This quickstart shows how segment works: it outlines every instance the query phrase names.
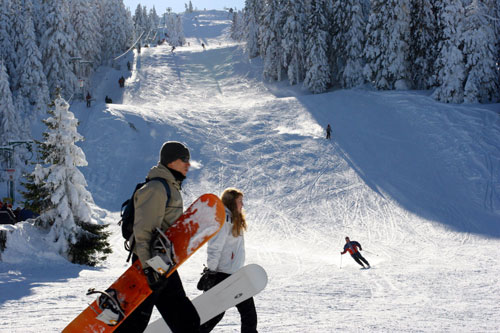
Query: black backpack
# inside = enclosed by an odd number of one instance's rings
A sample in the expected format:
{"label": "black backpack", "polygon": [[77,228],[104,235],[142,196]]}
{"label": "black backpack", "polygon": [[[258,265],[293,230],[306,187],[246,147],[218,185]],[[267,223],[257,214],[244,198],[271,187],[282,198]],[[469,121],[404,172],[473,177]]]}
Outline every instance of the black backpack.
{"label": "black backpack", "polygon": [[124,246],[127,251],[129,251],[129,255],[127,259],[127,263],[129,261],[132,254],[132,251],[135,244],[135,239],[132,240],[132,244],[129,244],[129,241],[133,234],[134,218],[135,213],[134,200],[134,196],[137,190],[144,186],[147,182],[157,180],[161,182],[164,186],[167,194],[167,201],[164,207],[167,207],[171,198],[171,194],[170,187],[165,179],[160,177],[156,177],[148,180],[146,177],[146,181],[137,184],[133,193],[131,197],[124,202],[121,207],[121,219],[118,223],[121,227],[122,236],[125,238]]}

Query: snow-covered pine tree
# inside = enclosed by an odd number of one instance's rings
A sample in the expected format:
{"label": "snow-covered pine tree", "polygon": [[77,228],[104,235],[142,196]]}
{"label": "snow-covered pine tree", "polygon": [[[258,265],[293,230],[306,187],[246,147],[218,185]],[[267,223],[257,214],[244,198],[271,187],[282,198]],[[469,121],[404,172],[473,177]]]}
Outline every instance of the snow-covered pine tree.
{"label": "snow-covered pine tree", "polygon": [[305,74],[305,50],[306,22],[305,8],[303,0],[284,0],[284,13],[285,23],[283,27],[283,37],[281,42],[282,54],[282,59],[284,66],[287,70],[288,79],[291,85],[296,84],[304,80]]}
{"label": "snow-covered pine tree", "polygon": [[260,27],[260,53],[263,60],[263,77],[269,80],[281,80],[281,72],[283,68],[281,61],[281,56],[282,52],[281,48],[282,24],[282,18],[278,0],[266,0],[265,3],[262,21]]}
{"label": "snow-covered pine tree", "polygon": [[12,17],[11,24],[11,38],[13,49],[14,54],[11,58],[13,65],[14,71],[9,73],[10,78],[11,82],[11,89],[14,93],[19,89],[20,85],[19,81],[20,77],[19,70],[20,72],[20,59],[25,57],[25,52],[26,52],[22,46],[22,40],[24,32],[24,9],[22,4],[20,0],[9,0],[11,4],[11,13]]}
{"label": "snow-covered pine tree", "polygon": [[185,38],[183,29],[182,20],[181,16],[171,12],[167,12],[169,13],[165,15],[166,22],[166,26],[168,33],[167,41],[170,45],[175,46],[182,46],[185,42]]}
{"label": "snow-covered pine tree", "polygon": [[137,36],[140,36],[145,29],[146,23],[145,24],[145,19],[143,15],[143,12],[141,4],[138,4],[135,10],[134,17],[133,15],[134,26],[135,32]]}
{"label": "snow-covered pine tree", "polygon": [[366,32],[365,56],[366,64],[364,70],[365,75],[368,81],[372,83],[378,89],[408,89],[411,82],[411,76],[410,65],[408,61],[409,57],[410,19],[410,0],[374,0],[372,3],[371,12]]}
{"label": "snow-covered pine tree", "polygon": [[153,28],[158,28],[160,19],[155,8],[155,6],[152,6],[154,7],[150,10],[149,15],[151,22]]}
{"label": "snow-covered pine tree", "polygon": [[178,15],[176,15],[176,23],[177,37],[176,46],[181,46],[185,44],[186,42],[183,27],[182,20],[182,16]]}
{"label": "snow-covered pine tree", "polygon": [[12,36],[13,34],[13,22],[12,7],[11,0],[2,0],[0,3],[0,61],[3,60],[6,70],[9,76],[9,84],[13,83],[11,76],[15,75],[16,73],[15,59],[16,55],[14,48]]}
{"label": "snow-covered pine tree", "polygon": [[339,81],[345,66],[346,56],[346,48],[347,40],[345,35],[350,23],[348,20],[349,16],[348,7],[348,1],[336,0],[332,2],[328,15],[329,27],[328,31],[331,39],[330,43],[330,47],[328,51],[329,62],[331,70],[331,75],[332,85],[336,85]]}
{"label": "snow-covered pine tree", "polygon": [[33,21],[35,29],[35,34],[38,47],[40,48],[40,41],[41,43],[43,33],[45,30],[44,25],[45,27],[45,3],[44,5],[45,0],[32,0],[33,10]]}
{"label": "snow-covered pine tree", "polygon": [[433,97],[440,101],[448,103],[462,103],[464,99],[464,88],[466,76],[465,59],[463,52],[464,45],[463,34],[465,14],[464,8],[461,1],[449,0],[443,0],[439,6],[440,10],[438,20],[441,30],[442,36],[442,40],[439,44],[439,53],[435,65],[437,72],[437,78],[438,86],[434,92]]}
{"label": "snow-covered pine tree", "polygon": [[107,240],[109,233],[105,231],[106,225],[99,224],[92,219],[90,206],[93,202],[92,196],[86,189],[87,184],[83,175],[77,168],[88,165],[83,151],[75,143],[84,139],[77,131],[78,121],[69,109],[69,104],[57,94],[56,98],[49,111],[50,117],[44,121],[49,130],[43,134],[45,140],[41,145],[42,155],[45,167],[37,164],[33,172],[34,182],[42,187],[49,198],[44,198],[40,201],[47,203],[38,220],[40,225],[49,228],[48,239],[57,251],[74,263],[93,266],[104,260],[111,251]]}
{"label": "snow-covered pine tree", "polygon": [[464,45],[463,52],[466,58],[466,65],[467,76],[464,89],[464,101],[468,103],[476,103],[497,102],[500,96],[499,73],[498,65],[496,62],[498,51],[496,48],[498,39],[495,35],[495,27],[492,18],[489,14],[494,12],[494,2],[485,0],[486,1],[473,0],[471,4],[466,8],[466,12],[464,32]]}
{"label": "snow-covered pine tree", "polygon": [[334,59],[330,60],[331,66],[335,66],[332,72],[334,76],[334,80],[339,83],[342,88],[349,88],[364,84],[363,68],[364,64],[363,55],[363,49],[365,36],[366,22],[364,15],[362,2],[359,0],[352,0],[344,1],[338,0],[334,3],[333,12],[333,26],[337,27],[334,32],[332,43],[332,55]]}
{"label": "snow-covered pine tree", "polygon": [[119,55],[129,47],[134,38],[132,20],[129,12],[125,7],[122,0],[103,0],[103,6],[102,10],[103,16],[103,25],[102,29],[103,41],[103,60],[108,61]]}
{"label": "snow-covered pine tree", "polygon": [[409,61],[412,65],[412,80],[413,84],[416,89],[428,89],[435,85],[434,65],[438,52],[437,46],[438,40],[438,33],[435,4],[436,0],[414,0],[411,7],[410,42],[410,56]]}
{"label": "snow-covered pine tree", "polygon": [[92,72],[92,68],[97,68],[101,61],[101,54],[102,36],[100,32],[99,18],[97,9],[93,5],[93,3],[86,0],[72,0],[71,5],[71,21],[74,27],[76,35],[76,44],[77,52],[83,61],[91,61],[93,66],[82,66],[80,67],[82,77],[89,77]]}
{"label": "snow-covered pine tree", "polygon": [[149,34],[146,36],[151,36],[150,33],[151,35],[152,26],[150,17],[148,16],[147,7],[145,6],[143,6],[143,15],[142,13],[144,20],[144,30]]}
{"label": "snow-covered pine tree", "polygon": [[247,31],[246,38],[246,47],[249,58],[254,58],[258,56],[260,48],[259,41],[259,16],[261,12],[261,4],[260,0],[245,0],[244,18],[245,22]]}
{"label": "snow-covered pine tree", "polygon": [[65,96],[71,96],[76,85],[76,76],[73,71],[72,57],[75,53],[73,36],[68,33],[73,29],[68,29],[67,25],[69,13],[68,5],[66,0],[52,0],[44,2],[45,8],[45,30],[43,33],[40,48],[42,55],[42,61],[47,79],[50,94],[54,94],[57,87],[61,88]]}
{"label": "snow-covered pine tree", "polygon": [[246,35],[245,27],[243,17],[243,12],[233,11],[232,16],[231,34],[231,38],[238,41],[243,40],[245,35]]}
{"label": "snow-covered pine tree", "polygon": [[311,0],[311,10],[308,19],[308,24],[306,42],[306,64],[305,62],[306,73],[304,81],[304,86],[313,93],[321,93],[326,91],[331,82],[330,72],[331,72],[328,60],[327,53],[329,46],[329,36],[327,32],[327,27],[328,23],[325,16],[325,0]]}
{"label": "snow-covered pine tree", "polygon": [[17,71],[19,78],[19,87],[17,92],[25,99],[27,105],[32,106],[25,109],[27,118],[33,120],[46,113],[49,100],[49,94],[46,76],[43,70],[42,59],[42,55],[37,45],[32,13],[33,13],[33,8],[30,0],[24,0],[25,6],[23,11],[18,14],[22,19],[21,20],[23,29],[20,41],[20,47],[25,51],[20,54],[19,65]]}
{"label": "snow-covered pine tree", "polygon": [[[16,108],[10,87],[9,80],[6,68],[0,59],[0,146],[7,146],[9,141],[15,141],[26,138],[20,136],[25,133],[24,129],[22,127],[23,122],[21,120],[20,113]],[[0,155],[2,159],[1,161],[4,168],[8,166],[16,169],[15,178],[19,176],[20,172],[19,168],[22,164],[19,154],[13,154],[13,165],[7,165],[7,160],[5,160],[3,155]]]}

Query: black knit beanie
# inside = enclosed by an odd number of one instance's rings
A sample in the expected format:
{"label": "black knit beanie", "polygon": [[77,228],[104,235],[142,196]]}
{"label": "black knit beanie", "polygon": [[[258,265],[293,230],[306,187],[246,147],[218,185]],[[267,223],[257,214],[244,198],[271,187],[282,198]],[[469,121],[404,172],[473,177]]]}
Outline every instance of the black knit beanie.
{"label": "black knit beanie", "polygon": [[160,153],[160,163],[165,166],[174,161],[180,159],[187,157],[189,160],[190,156],[190,153],[187,147],[183,144],[179,142],[173,141],[168,141],[163,144]]}

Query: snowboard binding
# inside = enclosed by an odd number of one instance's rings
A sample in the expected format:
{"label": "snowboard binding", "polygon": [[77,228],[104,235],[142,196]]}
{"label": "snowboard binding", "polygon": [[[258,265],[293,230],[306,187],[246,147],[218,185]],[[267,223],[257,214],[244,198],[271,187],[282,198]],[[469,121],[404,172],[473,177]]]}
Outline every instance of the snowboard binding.
{"label": "snowboard binding", "polygon": [[101,321],[110,326],[114,326],[118,324],[125,316],[125,314],[119,303],[116,290],[112,289],[108,289],[105,291],[98,291],[93,288],[91,288],[87,291],[87,295],[96,294],[100,294],[97,300],[97,303],[101,311],[99,314],[94,308],[93,310],[98,314],[97,319]]}
{"label": "snowboard binding", "polygon": [[163,232],[157,227],[155,235],[151,244],[151,253],[152,259],[148,260],[148,264],[156,270],[159,274],[166,275],[176,264],[174,258],[175,256],[173,247],[171,242]]}

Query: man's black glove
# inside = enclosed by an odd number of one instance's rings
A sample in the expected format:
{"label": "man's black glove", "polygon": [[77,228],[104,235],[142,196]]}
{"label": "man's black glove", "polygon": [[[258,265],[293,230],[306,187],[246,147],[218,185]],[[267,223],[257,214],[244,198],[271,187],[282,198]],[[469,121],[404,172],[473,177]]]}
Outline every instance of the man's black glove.
{"label": "man's black glove", "polygon": [[147,282],[150,288],[153,292],[157,291],[161,289],[166,285],[167,281],[168,280],[164,277],[166,276],[161,275],[152,268],[151,267],[147,267],[143,269],[143,270],[147,280]]}
{"label": "man's black glove", "polygon": [[216,273],[217,272],[209,270],[206,266],[202,272],[202,276],[199,281],[197,285],[197,289],[200,290],[206,291],[213,287],[217,283],[216,278]]}

